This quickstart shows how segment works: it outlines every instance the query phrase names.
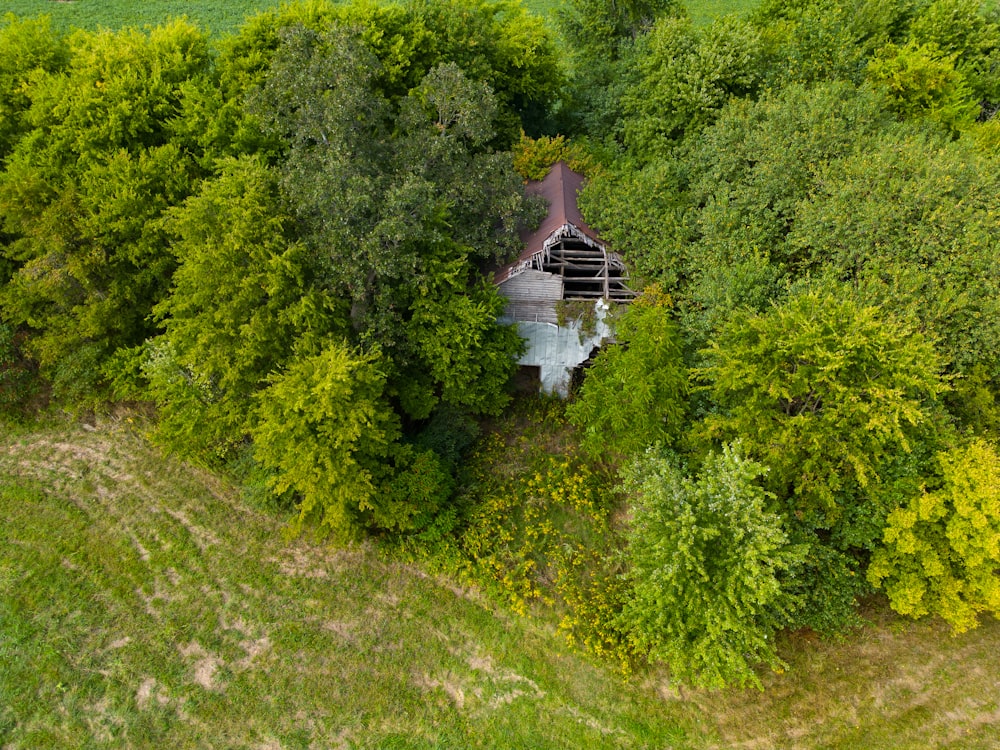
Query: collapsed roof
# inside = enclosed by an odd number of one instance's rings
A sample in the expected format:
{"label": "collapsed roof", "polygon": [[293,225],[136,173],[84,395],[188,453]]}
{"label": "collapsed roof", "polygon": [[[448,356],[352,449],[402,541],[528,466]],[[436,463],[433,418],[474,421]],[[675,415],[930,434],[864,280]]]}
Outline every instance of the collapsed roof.
{"label": "collapsed roof", "polygon": [[619,301],[629,301],[636,295],[626,286],[627,272],[620,256],[610,251],[583,219],[577,204],[577,196],[583,184],[583,177],[561,161],[555,164],[543,180],[526,185],[526,194],[541,196],[548,204],[548,212],[538,229],[521,234],[526,248],[517,259],[495,273],[495,282],[502,285],[530,269],[536,271],[531,276],[540,281],[543,275],[557,277],[562,285],[557,299],[609,299]]}

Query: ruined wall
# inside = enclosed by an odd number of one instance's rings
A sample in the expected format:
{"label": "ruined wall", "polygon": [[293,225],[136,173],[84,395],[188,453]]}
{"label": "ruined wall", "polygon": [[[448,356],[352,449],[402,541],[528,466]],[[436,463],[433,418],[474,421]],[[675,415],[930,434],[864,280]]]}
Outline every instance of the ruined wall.
{"label": "ruined wall", "polygon": [[505,322],[531,322],[557,324],[556,303],[563,298],[563,281],[558,275],[532,269],[528,269],[510,278],[499,285],[499,291],[508,301],[503,318]]}
{"label": "ruined wall", "polygon": [[517,364],[540,367],[541,392],[567,397],[573,370],[589,358],[594,348],[613,338],[613,332],[607,319],[609,307],[605,300],[599,299],[594,302],[597,320],[592,330],[584,331],[580,320],[575,320],[564,326],[559,326],[553,323],[522,321],[517,322],[518,330],[527,347]]}

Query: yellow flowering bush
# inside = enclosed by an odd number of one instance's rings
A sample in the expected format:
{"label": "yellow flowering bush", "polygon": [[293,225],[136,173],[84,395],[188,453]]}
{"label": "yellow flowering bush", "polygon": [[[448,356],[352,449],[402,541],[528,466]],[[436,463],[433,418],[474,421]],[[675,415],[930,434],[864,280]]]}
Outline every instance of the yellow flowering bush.
{"label": "yellow flowering bush", "polygon": [[532,603],[559,607],[562,615],[560,629],[574,647],[618,663],[624,673],[629,671],[633,655],[622,633],[617,629],[618,615],[628,594],[610,551],[615,547],[610,519],[617,501],[610,474],[596,470],[583,461],[571,445],[561,402],[536,401],[525,411],[512,414],[503,428],[483,437],[468,462],[464,512],[456,542],[464,575],[508,604],[515,611],[523,614]]}
{"label": "yellow flowering bush", "polygon": [[566,609],[558,627],[570,645],[615,663],[623,674],[631,673],[636,654],[627,639],[626,634],[620,627],[620,613],[629,595],[628,585],[620,576],[618,571],[606,554],[579,543],[559,557],[555,582],[556,590]]}

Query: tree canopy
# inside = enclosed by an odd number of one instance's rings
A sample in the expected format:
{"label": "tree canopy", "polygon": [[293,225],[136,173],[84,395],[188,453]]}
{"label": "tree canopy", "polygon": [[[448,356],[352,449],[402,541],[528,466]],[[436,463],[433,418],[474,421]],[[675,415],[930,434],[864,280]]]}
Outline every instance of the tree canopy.
{"label": "tree canopy", "polygon": [[[592,98],[605,120],[582,124],[613,156],[587,187],[581,203],[588,221],[610,239],[645,282],[655,282],[674,303],[659,332],[677,331],[684,366],[692,375],[676,449],[682,477],[737,440],[745,457],[763,467],[752,479],[801,556],[774,575],[783,594],[796,602],[785,624],[835,632],[853,622],[858,596],[882,585],[897,611],[916,616],[934,611],[960,629],[974,625],[976,611],[993,611],[997,566],[983,550],[992,549],[986,485],[997,460],[981,441],[997,440],[998,367],[994,332],[1000,238],[995,138],[997,99],[996,14],[975,0],[859,4],[828,0],[768,0],[750,14],[696,29],[682,17],[662,14],[611,63],[624,95],[615,109],[596,91]],[[622,410],[622,398],[610,398],[602,409],[589,403],[607,370],[628,359],[633,378],[658,348],[636,340],[600,358],[571,413],[597,412],[586,424],[600,424],[613,443],[611,419]],[[970,468],[968,500],[952,500],[959,465]],[[660,437],[636,428],[628,452],[635,456]],[[628,534],[650,545],[646,509]],[[673,395],[654,399],[646,413],[674,407]],[[672,653],[666,660],[687,671],[685,656]],[[972,477],[971,452],[984,466]],[[664,614],[667,596],[653,608]]]}

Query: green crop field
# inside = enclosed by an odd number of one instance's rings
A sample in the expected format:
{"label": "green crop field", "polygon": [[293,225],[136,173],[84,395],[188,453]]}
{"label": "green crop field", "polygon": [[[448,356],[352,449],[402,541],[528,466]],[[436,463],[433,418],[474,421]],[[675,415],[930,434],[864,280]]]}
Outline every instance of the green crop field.
{"label": "green crop field", "polygon": [[[58,28],[67,29],[75,27],[89,29],[155,25],[168,19],[185,16],[200,27],[216,34],[224,34],[236,29],[246,17],[279,4],[278,0],[226,0],[220,3],[209,0],[153,0],[146,2],[130,0],[7,0],[4,10],[23,16],[49,14]],[[686,5],[696,23],[703,24],[728,13],[745,13],[757,6],[760,0],[686,0]],[[565,0],[522,0],[529,10],[550,20]],[[1000,0],[990,0],[989,4],[996,7]]]}
{"label": "green crop field", "polygon": [[146,3],[135,0],[111,0],[105,3],[98,0],[6,0],[6,9],[20,16],[47,14],[51,16],[56,27],[61,29],[78,28],[89,29],[155,25],[169,19],[185,16],[200,27],[216,34],[226,33],[238,27],[247,16],[278,4],[275,0],[226,0],[220,3],[209,0],[152,0]]}
{"label": "green crop field", "polygon": [[247,504],[227,482],[160,454],[137,435],[129,417],[88,426],[59,424],[0,435],[0,694],[0,746],[7,748],[229,747],[234,748],[697,748],[984,748],[1000,746],[999,624],[988,620],[980,629],[953,639],[938,622],[909,624],[886,616],[844,642],[824,642],[800,633],[783,644],[789,672],[764,675],[765,692],[673,692],[661,673],[643,673],[627,681],[569,651],[544,608],[520,617],[492,604],[479,593],[411,566],[385,561],[367,547],[334,549],[306,540],[283,540],[280,520]]}
{"label": "green crop field", "polygon": [[[67,29],[74,27],[88,29],[155,25],[168,19],[185,16],[200,27],[216,34],[228,33],[238,27],[247,16],[279,4],[277,0],[227,0],[220,2],[209,0],[152,0],[145,2],[132,0],[6,0],[4,10],[23,16],[49,14],[58,28]],[[743,12],[753,7],[758,0],[688,0],[687,4],[695,20],[702,23],[727,12]],[[524,0],[526,6],[533,12],[547,18],[551,17],[564,0]]]}

